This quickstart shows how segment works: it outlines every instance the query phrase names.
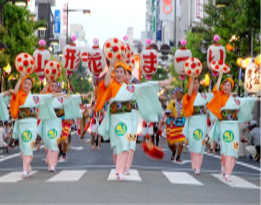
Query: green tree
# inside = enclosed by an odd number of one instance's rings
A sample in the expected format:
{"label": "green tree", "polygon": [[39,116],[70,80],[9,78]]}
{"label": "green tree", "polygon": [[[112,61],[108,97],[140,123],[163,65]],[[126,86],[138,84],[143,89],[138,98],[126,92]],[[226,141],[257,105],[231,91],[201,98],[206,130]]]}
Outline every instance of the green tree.
{"label": "green tree", "polygon": [[[37,30],[38,26],[41,22],[39,21],[34,21],[33,16],[30,11],[25,8],[14,5],[7,3],[4,7],[4,25],[7,31],[6,35],[3,36],[3,42],[7,45],[7,49],[5,53],[10,56],[10,64],[12,68],[11,76],[12,75],[16,76],[17,72],[14,66],[14,60],[17,54],[21,52],[26,52],[32,54],[35,49],[36,49],[38,41],[37,37],[34,32]],[[7,86],[7,76],[5,79]],[[17,82],[13,82],[14,85]],[[11,87],[11,84],[8,85]]]}

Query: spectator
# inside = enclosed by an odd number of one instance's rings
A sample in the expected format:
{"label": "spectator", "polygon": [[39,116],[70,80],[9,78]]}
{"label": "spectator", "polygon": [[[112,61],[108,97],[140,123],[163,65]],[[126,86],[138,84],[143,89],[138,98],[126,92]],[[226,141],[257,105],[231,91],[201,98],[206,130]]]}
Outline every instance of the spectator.
{"label": "spectator", "polygon": [[243,138],[240,140],[244,143],[248,143],[250,145],[246,146],[246,151],[254,160],[258,162],[260,159],[260,129],[257,125],[257,122],[254,120],[252,120],[248,126],[249,132],[247,136],[247,139]]}
{"label": "spectator", "polygon": [[3,140],[5,140],[6,134],[3,124],[2,120],[1,122],[0,120],[0,147],[6,147],[9,145]]}

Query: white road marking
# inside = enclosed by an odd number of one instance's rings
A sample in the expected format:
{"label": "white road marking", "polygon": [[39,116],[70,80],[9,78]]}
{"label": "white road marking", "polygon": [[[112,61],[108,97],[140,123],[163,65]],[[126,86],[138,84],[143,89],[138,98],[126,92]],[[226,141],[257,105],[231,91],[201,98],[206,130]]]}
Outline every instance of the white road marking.
{"label": "white road marking", "polygon": [[46,181],[49,182],[65,182],[78,181],[86,172],[86,170],[64,170],[57,174],[53,177]]}
{"label": "white road marking", "polygon": [[[241,162],[240,162],[236,160],[236,164],[246,167],[251,169],[256,170],[260,172],[261,172],[261,168],[251,165]],[[206,155],[211,156],[215,158],[221,159],[221,157],[220,156],[208,153],[205,152]]]}
{"label": "white road marking", "polygon": [[[140,176],[138,170],[134,169],[130,169],[130,175],[124,175],[125,180],[123,181],[142,181]],[[116,176],[116,169],[111,169],[111,171],[109,175],[107,180],[110,181],[117,181]]]}
{"label": "white road marking", "polygon": [[[16,158],[14,157],[20,156],[20,152],[12,155],[9,155],[2,159],[0,159],[0,163],[9,159]],[[39,148],[42,149],[44,146],[43,145]],[[34,148],[34,152],[36,149],[38,148]]]}
{"label": "white road marking", "polygon": [[162,172],[172,184],[179,184],[196,185],[202,185],[200,186],[204,185],[189,174],[185,172],[168,172],[162,171]]}
{"label": "white road marking", "polygon": [[[0,177],[0,183],[13,183],[23,180],[22,175],[24,173],[20,172],[11,172],[11,173],[4,175]],[[30,172],[29,176],[30,176],[38,172],[39,171],[34,171]]]}
{"label": "white road marking", "polygon": [[218,179],[222,182],[230,186],[230,187],[237,188],[255,189],[260,189],[260,187],[256,186],[256,185],[249,182],[237,176],[233,175],[231,177],[232,181],[230,182],[225,181],[224,177],[220,174],[213,174],[211,175]]}

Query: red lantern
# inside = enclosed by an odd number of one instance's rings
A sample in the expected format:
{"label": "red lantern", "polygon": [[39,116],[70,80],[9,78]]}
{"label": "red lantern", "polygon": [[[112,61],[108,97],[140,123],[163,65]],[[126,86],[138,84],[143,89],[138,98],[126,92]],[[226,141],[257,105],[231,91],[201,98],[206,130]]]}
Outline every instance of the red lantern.
{"label": "red lantern", "polygon": [[50,53],[49,51],[45,49],[45,42],[44,40],[40,40],[39,43],[39,47],[38,49],[34,51],[33,56],[35,60],[35,64],[34,71],[41,81],[44,79],[44,70],[45,66],[50,59]]}
{"label": "red lantern", "polygon": [[101,73],[104,71],[105,65],[105,55],[104,57],[102,49],[99,48],[99,44],[98,39],[95,38],[93,41],[94,44],[92,48],[88,53],[87,63],[90,71],[97,79]]}
{"label": "red lantern", "polygon": [[147,42],[147,47],[141,53],[141,70],[142,72],[145,76],[147,80],[151,80],[153,74],[155,74],[157,70],[157,51],[151,48],[150,46],[152,43],[153,42],[149,39],[147,39],[146,44]]}
{"label": "red lantern", "polygon": [[[209,69],[211,70],[211,62],[213,61],[218,62],[222,62],[224,65],[225,61],[226,55],[224,46],[223,46],[217,42],[221,39],[220,38],[218,35],[215,35],[214,38],[215,43],[208,48],[207,55],[207,64]],[[211,73],[215,76],[216,73]]]}
{"label": "red lantern", "polygon": [[181,80],[184,80],[185,78],[185,74],[184,67],[185,61],[186,61],[193,56],[190,50],[185,47],[187,43],[187,42],[184,38],[181,42],[182,47],[178,49],[175,53],[174,58],[174,64],[176,73],[178,73],[180,77]]}
{"label": "red lantern", "polygon": [[67,45],[64,48],[63,52],[62,63],[67,72],[68,75],[70,75],[75,71],[77,70],[80,64],[81,56],[81,52],[79,48],[77,47],[75,43],[71,43]]}

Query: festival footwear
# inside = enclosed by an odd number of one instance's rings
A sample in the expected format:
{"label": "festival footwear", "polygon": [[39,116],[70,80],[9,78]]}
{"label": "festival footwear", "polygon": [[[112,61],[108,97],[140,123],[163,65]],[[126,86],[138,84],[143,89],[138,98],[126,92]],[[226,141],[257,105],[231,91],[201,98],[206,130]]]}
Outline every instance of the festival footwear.
{"label": "festival footwear", "polygon": [[124,175],[130,175],[130,170],[128,168],[126,171],[125,169]]}
{"label": "festival footwear", "polygon": [[22,175],[23,180],[24,179],[27,179],[29,177],[29,173],[26,171],[24,171]]}
{"label": "festival footwear", "polygon": [[200,169],[195,169],[194,174],[196,175],[200,175],[201,174]]}
{"label": "festival footwear", "polygon": [[177,164],[178,163],[182,163],[182,160],[179,158],[180,159],[176,159]]}
{"label": "festival footwear", "polygon": [[221,169],[221,173],[223,176],[224,178],[225,174],[224,167],[222,164]]}
{"label": "festival footwear", "polygon": [[254,161],[259,162],[260,158],[260,154],[259,156],[258,152],[254,158]]}
{"label": "festival footwear", "polygon": [[119,173],[117,176],[117,180],[120,181],[126,180],[125,179],[122,173]]}
{"label": "festival footwear", "polygon": [[49,170],[49,172],[55,172],[55,167],[52,166]]}
{"label": "festival footwear", "polygon": [[231,175],[226,174],[225,177],[225,181],[232,182],[232,180]]}
{"label": "festival footwear", "polygon": [[171,157],[171,161],[174,161],[175,159],[172,155]]}

